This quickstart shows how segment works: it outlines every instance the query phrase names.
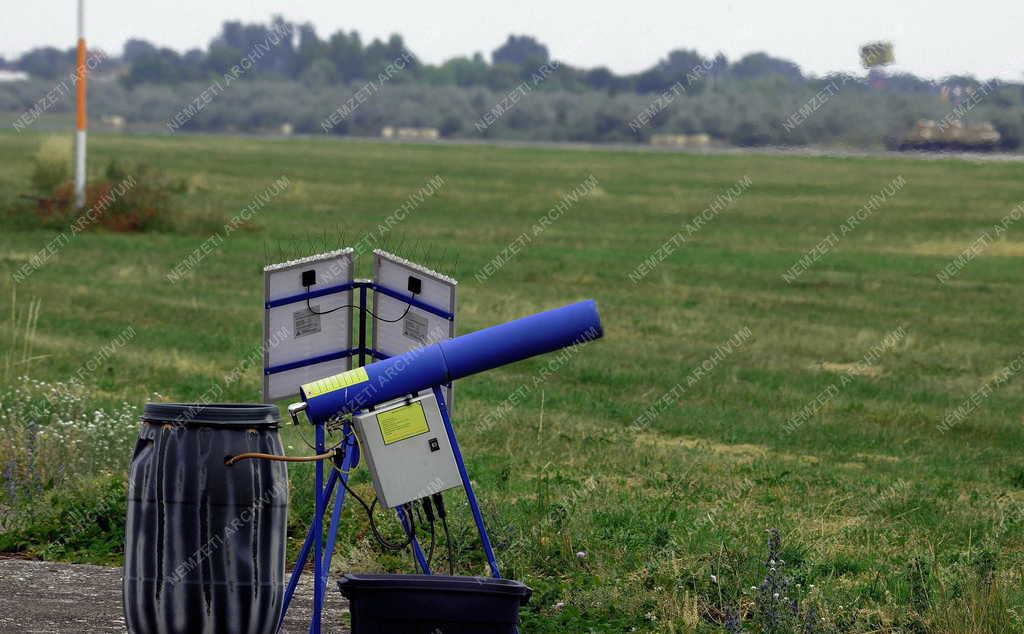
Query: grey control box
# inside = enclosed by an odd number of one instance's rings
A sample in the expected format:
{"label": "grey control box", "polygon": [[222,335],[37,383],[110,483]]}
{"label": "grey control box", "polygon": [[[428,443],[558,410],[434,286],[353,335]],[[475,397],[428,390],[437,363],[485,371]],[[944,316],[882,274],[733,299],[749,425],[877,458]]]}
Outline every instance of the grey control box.
{"label": "grey control box", "polygon": [[433,394],[427,394],[416,398],[404,399],[353,416],[353,423],[380,503],[388,509],[461,485],[462,481],[446,431],[437,401]]}

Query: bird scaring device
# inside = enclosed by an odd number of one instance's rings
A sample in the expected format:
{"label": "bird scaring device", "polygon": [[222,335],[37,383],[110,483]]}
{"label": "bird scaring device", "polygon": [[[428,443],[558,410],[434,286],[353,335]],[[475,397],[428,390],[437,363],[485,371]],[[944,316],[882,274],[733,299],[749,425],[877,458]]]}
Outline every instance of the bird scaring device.
{"label": "bird scaring device", "polygon": [[[266,331],[264,400],[296,394],[302,399],[287,408],[295,424],[303,412],[316,431],[315,514],[284,595],[281,624],[308,558],[313,554],[314,602],[310,633],[319,633],[326,585],[346,492],[352,493],[368,512],[372,528],[382,545],[388,546],[373,524],[373,511],[348,486],[349,472],[365,457],[377,497],[374,503],[395,510],[408,539],[393,550],[411,548],[419,569],[429,576],[432,568],[416,536],[414,503],[418,501],[433,525],[432,509],[436,509],[447,531],[442,492],[460,486],[464,489],[492,576],[501,579],[496,557],[450,418],[453,381],[531,357],[600,338],[604,334],[595,301],[587,300],[455,337],[455,280],[379,250],[375,252],[375,280],[353,280],[355,252],[348,249],[267,268]],[[358,343],[352,345],[352,293],[358,293]],[[328,426],[341,426],[342,440],[331,448],[326,444]],[[350,310],[348,319],[326,322],[327,315]],[[285,332],[284,343],[272,341],[275,325]],[[328,375],[323,370],[340,364],[348,369]],[[372,318],[372,342],[367,340],[367,319]],[[324,334],[328,335],[295,344],[296,339]],[[369,308],[368,295],[374,292],[374,311]],[[330,518],[324,517],[337,490]],[[325,480],[325,461],[333,467]]]}

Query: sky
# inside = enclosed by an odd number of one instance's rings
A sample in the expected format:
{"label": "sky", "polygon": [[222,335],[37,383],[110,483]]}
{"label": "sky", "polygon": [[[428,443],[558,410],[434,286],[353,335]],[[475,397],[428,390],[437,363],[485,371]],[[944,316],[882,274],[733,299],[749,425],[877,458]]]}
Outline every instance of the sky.
{"label": "sky", "polygon": [[[809,74],[859,71],[858,46],[870,41],[889,40],[895,44],[896,69],[935,79],[956,73],[1018,81],[1024,79],[1024,57],[1018,44],[1024,22],[1024,1],[1011,0],[863,0],[842,3],[817,0],[660,1],[610,2],[606,0],[518,0],[503,3],[460,0],[365,2],[314,0],[287,3],[268,0],[86,0],[86,30],[90,44],[118,54],[126,38],[137,37],[180,50],[207,45],[224,20],[267,21],[275,12],[294,22],[313,22],[321,38],[339,29],[358,30],[366,42],[400,32],[410,49],[424,61],[437,64],[453,56],[481,52],[488,56],[511,33],[532,35],[548,46],[554,59],[583,68],[606,66],[621,74],[648,68],[675,48],[693,48],[707,57],[721,51],[732,61],[749,52],[762,51],[795,61]],[[0,54],[10,58],[38,45],[67,47],[75,44],[75,0],[33,0],[3,3],[4,26],[0,26]]]}

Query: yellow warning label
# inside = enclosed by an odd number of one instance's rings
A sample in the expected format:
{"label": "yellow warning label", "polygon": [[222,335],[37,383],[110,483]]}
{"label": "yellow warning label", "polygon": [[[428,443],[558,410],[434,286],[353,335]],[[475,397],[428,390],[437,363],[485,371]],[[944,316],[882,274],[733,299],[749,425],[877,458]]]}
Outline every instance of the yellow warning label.
{"label": "yellow warning label", "polygon": [[316,381],[302,386],[302,390],[307,399],[315,397],[333,391],[345,388],[359,383],[368,381],[369,378],[365,368],[357,368],[352,370]]}
{"label": "yellow warning label", "polygon": [[429,426],[421,403],[418,402],[381,413],[377,417],[383,440],[386,445],[401,441],[417,435],[429,432]]}

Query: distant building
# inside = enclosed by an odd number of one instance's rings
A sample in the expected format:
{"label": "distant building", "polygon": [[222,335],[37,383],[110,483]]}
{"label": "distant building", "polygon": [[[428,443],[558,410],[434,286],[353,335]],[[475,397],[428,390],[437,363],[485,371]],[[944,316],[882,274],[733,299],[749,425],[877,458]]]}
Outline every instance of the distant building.
{"label": "distant building", "polygon": [[682,147],[703,148],[709,146],[711,142],[711,138],[708,134],[702,133],[688,135],[684,134],[655,134],[650,137],[649,141],[651,145],[667,147]]}
{"label": "distant building", "polygon": [[381,129],[381,137],[389,139],[416,140],[435,140],[441,137],[437,128],[419,127],[401,127],[397,128],[390,126]]}
{"label": "distant building", "polygon": [[30,79],[28,73],[22,71],[0,70],[0,83],[5,82],[9,82],[26,81]]}
{"label": "distant building", "polygon": [[123,116],[117,115],[108,115],[101,118],[102,123],[115,130],[123,130],[126,125],[126,121]]}

